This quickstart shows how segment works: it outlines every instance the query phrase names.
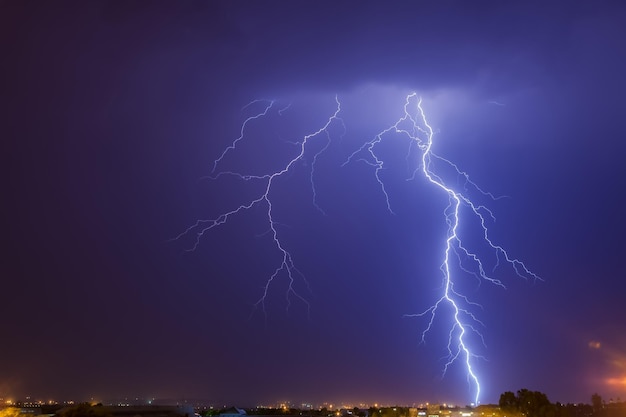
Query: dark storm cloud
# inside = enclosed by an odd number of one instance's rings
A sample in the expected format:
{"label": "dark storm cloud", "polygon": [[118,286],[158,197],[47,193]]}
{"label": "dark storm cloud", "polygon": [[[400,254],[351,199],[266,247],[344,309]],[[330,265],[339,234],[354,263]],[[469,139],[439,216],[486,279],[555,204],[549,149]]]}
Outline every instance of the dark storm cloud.
{"label": "dark storm cloud", "polygon": [[439,87],[484,83],[483,88],[508,89],[539,82],[545,76],[555,76],[564,63],[563,58],[574,53],[570,39],[571,26],[588,13],[600,12],[574,5],[566,9],[556,5],[539,8],[531,3],[506,5],[490,2],[481,4],[435,3],[402,3],[388,4],[365,2],[357,6],[346,2],[329,7],[321,7],[319,3],[280,3],[280,7],[270,7],[266,4],[246,7],[231,3],[229,7],[236,8],[240,17],[238,29],[244,47],[234,46],[235,60],[245,73],[246,69],[263,85],[285,79],[292,82],[291,88],[314,87],[341,89],[367,81],[386,82],[406,82]]}

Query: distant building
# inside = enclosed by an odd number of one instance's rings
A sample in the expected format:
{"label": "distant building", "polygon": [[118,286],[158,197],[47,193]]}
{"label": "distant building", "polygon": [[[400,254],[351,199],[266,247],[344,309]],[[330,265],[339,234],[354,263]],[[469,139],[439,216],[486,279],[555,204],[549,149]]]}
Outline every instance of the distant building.
{"label": "distant building", "polygon": [[235,407],[231,407],[229,408],[224,410],[218,415],[221,417],[238,417],[245,416],[247,415],[246,411],[240,408]]}
{"label": "distant building", "polygon": [[438,404],[429,404],[427,407],[427,413],[428,417],[439,417],[441,413],[441,406]]}
{"label": "distant building", "polygon": [[41,407],[24,407],[24,406],[20,408],[20,414],[29,415],[40,415],[42,414],[42,410]]}

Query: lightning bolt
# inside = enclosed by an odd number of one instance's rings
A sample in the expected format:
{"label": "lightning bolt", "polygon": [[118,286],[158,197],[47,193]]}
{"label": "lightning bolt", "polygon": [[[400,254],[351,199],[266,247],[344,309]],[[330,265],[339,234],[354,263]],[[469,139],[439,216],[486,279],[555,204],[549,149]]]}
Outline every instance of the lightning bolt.
{"label": "lightning bolt", "polygon": [[[477,195],[494,200],[501,198],[483,190],[471,180],[469,175],[448,159],[433,152],[434,130],[428,122],[419,96],[415,93],[406,95],[402,114],[393,124],[381,131],[347,157],[342,167],[354,162],[363,162],[372,167],[389,212],[393,214],[391,199],[384,182],[385,161],[377,154],[377,148],[383,141],[401,138],[408,139],[409,147],[406,160],[417,165],[409,180],[417,180],[420,176],[431,186],[440,191],[448,202],[442,210],[443,222],[446,227],[440,267],[442,284],[440,295],[430,307],[419,313],[404,315],[408,317],[426,318],[427,323],[421,335],[421,342],[425,344],[428,333],[433,329],[435,318],[450,311],[446,353],[443,376],[455,362],[460,362],[466,371],[468,385],[473,392],[474,403],[478,405],[481,391],[480,380],[476,370],[476,361],[481,358],[471,346],[470,334],[476,336],[485,344],[479,329],[483,324],[473,312],[481,306],[457,290],[462,280],[468,277],[504,288],[504,283],[491,274],[502,264],[509,265],[515,274],[523,278],[541,280],[523,262],[509,255],[505,248],[496,243],[489,234],[488,223],[496,220],[489,208],[472,200],[469,195]],[[228,222],[231,218],[257,206],[265,206],[269,234],[279,255],[277,265],[265,283],[260,297],[254,304],[253,312],[260,308],[267,319],[265,303],[273,283],[280,277],[286,278],[288,286],[285,296],[288,310],[293,297],[300,300],[310,313],[310,303],[294,288],[298,278],[308,287],[306,277],[295,265],[293,256],[281,239],[278,222],[275,217],[272,195],[278,179],[294,169],[295,165],[306,163],[307,157],[311,162],[309,180],[312,191],[312,203],[321,213],[326,214],[318,203],[315,181],[316,165],[321,155],[329,149],[331,142],[331,126],[338,123],[346,134],[346,128],[340,116],[341,104],[335,96],[335,110],[318,129],[314,130],[295,141],[298,151],[279,169],[272,172],[259,174],[224,170],[218,170],[228,154],[235,151],[245,139],[249,126],[259,119],[269,117],[280,117],[292,108],[290,104],[277,110],[275,101],[254,100],[243,109],[262,104],[262,110],[247,118],[241,125],[240,133],[213,163],[210,179],[215,180],[229,175],[243,181],[258,181],[261,189],[256,196],[212,219],[198,220],[173,239],[196,235],[190,250],[195,250],[206,233]],[[481,240],[493,255],[492,270],[489,274],[486,261],[461,233],[461,224],[473,219],[479,226]],[[323,142],[317,152],[309,151],[311,141]],[[420,158],[411,158],[415,147],[419,152]]]}
{"label": "lightning bolt", "polygon": [[[441,296],[427,309],[419,313],[404,315],[408,317],[428,317],[428,323],[421,336],[421,342],[425,343],[427,334],[432,329],[436,315],[445,304],[453,311],[448,334],[446,362],[443,368],[443,376],[455,361],[462,361],[466,370],[468,383],[474,388],[474,404],[478,404],[481,390],[479,378],[475,370],[475,360],[481,357],[474,353],[469,344],[468,335],[473,332],[484,342],[483,336],[476,328],[484,325],[474,314],[470,308],[480,306],[455,290],[455,284],[460,278],[454,274],[451,266],[452,258],[456,257],[460,270],[490,283],[505,288],[504,284],[487,273],[483,261],[475,251],[470,250],[461,238],[459,228],[462,220],[461,211],[464,207],[469,215],[478,219],[482,232],[482,238],[495,255],[495,270],[502,259],[511,266],[516,274],[523,278],[541,279],[522,262],[510,256],[508,252],[490,238],[487,223],[488,218],[495,220],[493,213],[485,206],[474,203],[467,195],[472,190],[497,201],[498,197],[481,189],[472,181],[467,173],[459,169],[457,165],[433,152],[433,142],[434,132],[427,120],[422,105],[422,101],[415,92],[406,96],[403,115],[392,125],[376,135],[349,156],[343,166],[354,160],[362,161],[375,168],[374,174],[384,196],[388,210],[393,214],[389,196],[381,176],[384,169],[384,162],[376,153],[376,147],[388,137],[395,135],[408,138],[410,142],[409,155],[414,144],[421,152],[421,163],[410,179],[415,179],[419,173],[431,184],[442,191],[449,201],[443,212],[447,230],[440,268],[443,278]],[[452,171],[457,180],[461,178],[462,192],[447,184],[435,168],[435,161]],[[473,270],[465,266],[467,259],[474,265]]]}
{"label": "lightning bolt", "polygon": [[[267,320],[266,305],[266,300],[272,285],[280,276],[285,276],[289,284],[285,296],[288,311],[293,297],[304,303],[310,317],[310,305],[306,298],[295,289],[295,284],[298,277],[309,289],[309,284],[305,276],[295,265],[292,254],[281,240],[278,228],[279,224],[275,218],[273,201],[270,195],[276,185],[276,180],[291,171],[300,162],[304,162],[309,142],[320,137],[325,133],[326,143],[320,150],[313,154],[313,160],[311,164],[310,179],[313,195],[313,205],[323,213],[317,202],[317,195],[314,178],[315,168],[319,156],[329,148],[331,137],[329,131],[330,125],[336,122],[343,126],[343,122],[338,116],[341,110],[339,99],[335,97],[336,108],[334,112],[319,129],[303,136],[297,143],[299,151],[282,168],[270,173],[260,174],[254,174],[232,171],[219,171],[218,168],[228,153],[233,152],[246,136],[248,125],[258,119],[268,116],[275,106],[275,101],[254,100],[243,108],[243,110],[258,103],[264,103],[263,110],[247,118],[241,125],[240,134],[221,154],[213,163],[213,168],[208,178],[214,180],[224,176],[231,176],[243,181],[261,181],[260,192],[256,197],[212,219],[199,219],[172,240],[177,240],[188,235],[195,235],[194,243],[187,251],[195,251],[199,245],[205,233],[228,222],[232,217],[259,205],[265,205],[268,227],[267,233],[272,237],[273,243],[280,255],[280,260],[274,271],[267,280],[264,286],[260,297],[253,306],[253,313],[259,307]],[[290,108],[290,104],[284,107],[275,112],[280,116]]]}

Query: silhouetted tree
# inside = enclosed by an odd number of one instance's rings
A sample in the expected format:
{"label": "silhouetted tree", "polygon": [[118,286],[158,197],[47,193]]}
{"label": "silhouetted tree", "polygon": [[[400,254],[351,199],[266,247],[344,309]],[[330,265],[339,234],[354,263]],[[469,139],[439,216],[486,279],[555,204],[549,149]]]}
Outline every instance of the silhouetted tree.
{"label": "silhouetted tree", "polygon": [[519,411],[519,406],[518,401],[514,393],[510,391],[502,393],[499,400],[499,405],[501,409],[510,412],[515,411]]}
{"label": "silhouetted tree", "polygon": [[103,407],[94,407],[87,403],[82,403],[63,410],[59,415],[62,417],[111,417],[111,414]]}
{"label": "silhouetted tree", "polygon": [[602,398],[599,394],[595,393],[591,395],[591,404],[593,408],[594,414],[597,415],[602,411],[603,407],[603,402]]}
{"label": "silhouetted tree", "polygon": [[510,413],[513,412],[517,412],[522,414],[527,417],[557,417],[557,411],[555,407],[548,399],[546,394],[536,391],[531,391],[527,389],[519,389],[516,395],[511,392],[506,392],[501,395],[500,398],[499,404],[502,409]]}

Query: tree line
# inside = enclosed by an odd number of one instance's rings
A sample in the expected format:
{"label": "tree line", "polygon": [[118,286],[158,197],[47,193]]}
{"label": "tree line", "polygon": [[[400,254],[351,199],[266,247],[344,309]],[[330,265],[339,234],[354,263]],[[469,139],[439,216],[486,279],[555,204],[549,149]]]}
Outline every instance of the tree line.
{"label": "tree line", "polygon": [[545,393],[537,391],[531,391],[527,389],[520,389],[515,393],[508,391],[501,394],[499,401],[499,408],[510,415],[506,417],[626,417],[626,402],[616,401],[611,401],[607,404],[598,393],[594,393],[591,397],[591,404],[563,404],[559,402],[551,403]]}

